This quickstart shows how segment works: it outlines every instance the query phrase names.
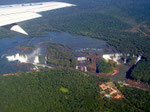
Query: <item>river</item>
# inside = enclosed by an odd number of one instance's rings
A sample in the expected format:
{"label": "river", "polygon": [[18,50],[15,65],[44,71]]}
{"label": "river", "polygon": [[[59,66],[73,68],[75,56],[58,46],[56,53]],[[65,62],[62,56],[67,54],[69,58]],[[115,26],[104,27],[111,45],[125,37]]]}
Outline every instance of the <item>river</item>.
{"label": "river", "polygon": [[[20,55],[17,54],[22,54],[27,55],[22,50],[18,49],[18,46],[32,46],[30,45],[35,46],[38,48],[42,47],[40,45],[41,42],[48,42],[48,41],[62,44],[67,46],[71,48],[73,52],[82,52],[86,51],[91,52],[96,52],[100,54],[103,54],[106,49],[110,52],[113,50],[110,50],[111,48],[105,41],[96,39],[90,37],[80,36],[74,36],[68,33],[62,32],[49,32],[47,36],[43,37],[31,38],[27,37],[15,36],[17,37],[6,38],[0,39],[0,74],[4,74],[11,73],[19,71],[28,71],[34,67],[32,64],[20,64],[20,60],[16,61],[11,61],[6,58],[6,57],[10,56],[14,56],[10,58],[13,58]],[[43,53],[41,52],[35,52],[37,53],[32,53],[28,54],[31,57],[32,54],[34,54],[37,59],[38,54],[39,55]],[[31,63],[33,59],[34,61],[34,57],[33,56],[30,60]],[[23,58],[22,56],[21,59]],[[24,63],[24,60],[23,61]]]}

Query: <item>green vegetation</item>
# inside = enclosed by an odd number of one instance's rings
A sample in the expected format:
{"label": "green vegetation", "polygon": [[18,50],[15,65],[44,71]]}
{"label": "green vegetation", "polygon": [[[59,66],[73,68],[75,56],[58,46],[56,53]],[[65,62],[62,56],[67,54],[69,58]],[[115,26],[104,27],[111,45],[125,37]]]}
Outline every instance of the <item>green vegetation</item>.
{"label": "green vegetation", "polygon": [[113,71],[113,65],[109,62],[108,62],[103,58],[101,58],[96,64],[96,72],[99,73],[112,73]]}
{"label": "green vegetation", "polygon": [[136,57],[130,56],[126,58],[126,63],[131,66],[135,64],[136,62]]}
{"label": "green vegetation", "polygon": [[144,60],[142,61],[135,66],[133,70],[131,70],[131,74],[130,75],[133,79],[137,80],[141,80],[139,81],[150,84],[150,61],[146,61]]}
{"label": "green vegetation", "polygon": [[46,46],[48,54],[47,53],[48,59],[48,64],[52,66],[67,67],[71,67],[75,68],[75,67],[77,63],[75,57],[71,55],[71,50],[67,47],[63,45],[50,42],[46,44]]}
{"label": "green vegetation", "polygon": [[117,84],[118,87],[127,99],[128,100],[134,105],[135,105],[136,108],[140,108],[142,110],[146,112],[149,112],[150,110],[150,105],[149,107],[150,103],[149,100],[150,102],[150,91],[146,91],[145,89],[145,91],[141,89],[135,88],[134,87],[122,86]]}
{"label": "green vegetation", "polygon": [[[48,30],[55,31],[63,31],[68,32],[75,35],[84,35],[93,37],[105,40],[107,42],[117,48],[117,50],[123,53],[138,54],[144,54],[146,57],[146,53],[150,51],[149,42],[150,42],[149,38],[148,38],[140,32],[138,32],[139,26],[143,26],[143,22],[145,24],[149,23],[150,18],[149,13],[149,6],[146,5],[150,2],[145,0],[144,1],[138,0],[137,1],[131,0],[124,1],[120,0],[119,1],[113,0],[103,0],[99,1],[93,0],[88,0],[90,1],[84,0],[80,1],[76,0],[69,0],[69,2],[71,2],[78,5],[77,6],[77,7],[66,8],[61,10],[52,11],[50,17],[49,16],[48,13],[44,13],[45,17],[46,16],[42,23],[42,24],[46,22],[47,23],[41,26],[43,26],[43,30],[41,31],[50,31]],[[46,21],[47,16],[49,17]],[[136,13],[138,10],[138,14]],[[136,29],[136,31],[132,30]],[[65,1],[68,2],[68,0]]]}
{"label": "green vegetation", "polygon": [[[80,111],[84,112],[89,110],[96,111],[100,109],[99,104],[99,98],[98,87],[98,83],[101,82],[105,81],[105,80],[93,75],[88,76],[88,77],[83,74],[83,73],[73,70],[58,69],[54,70],[46,70],[46,69],[39,72],[25,73],[21,73],[16,76],[0,77],[0,89],[1,93],[0,98],[1,102],[0,103],[0,108],[2,112],[23,112],[27,111],[34,112],[47,112],[51,111],[53,112]],[[69,90],[68,92],[63,92],[60,90],[66,90],[64,91]]]}
{"label": "green vegetation", "polygon": [[[135,107],[129,100],[124,99],[120,99],[116,100],[104,98],[99,94],[99,89],[98,85],[105,82],[107,80],[100,77],[99,76],[90,74],[86,75],[83,73],[78,71],[66,69],[54,69],[52,70],[46,69],[39,72],[22,73],[18,73],[18,75],[12,76],[0,77],[0,89],[1,93],[0,98],[0,111],[5,112],[51,112],[49,111],[56,112],[69,112],[73,111],[78,112],[78,111],[83,112],[108,112],[106,111],[113,112],[143,112],[139,109]],[[65,89],[65,92],[61,92],[64,91]]]}
{"label": "green vegetation", "polygon": [[36,48],[36,46],[30,45],[19,45],[21,46],[17,46],[22,49],[35,50]]}

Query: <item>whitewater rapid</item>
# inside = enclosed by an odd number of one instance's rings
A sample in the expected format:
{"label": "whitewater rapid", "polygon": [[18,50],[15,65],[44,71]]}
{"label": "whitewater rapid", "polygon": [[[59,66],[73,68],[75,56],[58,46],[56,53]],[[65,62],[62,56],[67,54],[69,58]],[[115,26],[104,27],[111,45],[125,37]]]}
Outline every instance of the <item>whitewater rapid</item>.
{"label": "whitewater rapid", "polygon": [[34,53],[28,54],[20,54],[18,53],[14,55],[8,56],[5,57],[9,60],[7,61],[19,61],[21,63],[31,63],[36,64],[40,63],[39,58],[40,53],[40,49],[37,49],[32,52]]}
{"label": "whitewater rapid", "polygon": [[[124,55],[120,53],[115,53],[113,54],[105,54],[102,56],[105,60],[109,61],[107,60],[112,60],[118,64],[120,64],[119,61],[122,57]],[[134,55],[132,56],[136,58],[136,60],[135,64],[136,64],[141,60],[142,56],[138,55],[140,56],[136,56]],[[124,63],[126,63],[126,57],[124,60]],[[130,56],[130,54],[125,55],[128,56]]]}

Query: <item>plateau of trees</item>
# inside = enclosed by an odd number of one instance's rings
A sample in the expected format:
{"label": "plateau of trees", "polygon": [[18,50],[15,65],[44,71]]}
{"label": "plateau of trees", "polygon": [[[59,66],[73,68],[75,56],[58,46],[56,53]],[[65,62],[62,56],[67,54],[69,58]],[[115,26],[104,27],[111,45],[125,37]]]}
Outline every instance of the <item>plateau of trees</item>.
{"label": "plateau of trees", "polygon": [[[130,100],[122,99],[115,100],[102,97],[99,93],[99,89],[98,85],[108,80],[103,78],[96,75],[84,73],[79,71],[68,69],[45,69],[38,72],[30,72],[26,73],[24,72],[19,73],[14,76],[5,76],[7,77],[0,76],[0,93],[1,91],[0,100],[0,111],[5,112],[31,112],[29,111],[38,112],[50,112],[48,111],[57,112],[72,112],[70,111],[79,112],[92,112],[90,111],[97,112],[103,112],[107,111],[112,112],[116,111],[117,112],[142,112],[141,109],[135,108],[135,107],[131,102],[130,104]],[[138,100],[135,98],[134,96],[135,100]]]}
{"label": "plateau of trees", "polygon": [[101,58],[96,64],[96,72],[99,73],[112,73],[113,71],[113,65],[109,62],[108,62],[103,58]]}
{"label": "plateau of trees", "polygon": [[54,66],[65,67],[70,67],[75,68],[75,67],[77,63],[76,59],[71,53],[71,49],[61,44],[58,44],[50,42],[46,44],[47,53],[48,63],[50,66]]}

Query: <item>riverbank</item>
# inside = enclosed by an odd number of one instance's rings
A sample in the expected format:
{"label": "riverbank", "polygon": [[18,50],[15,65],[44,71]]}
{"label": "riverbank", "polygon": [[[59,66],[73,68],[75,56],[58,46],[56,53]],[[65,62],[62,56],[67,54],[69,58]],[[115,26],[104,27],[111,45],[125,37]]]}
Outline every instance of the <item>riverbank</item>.
{"label": "riverbank", "polygon": [[113,73],[107,73],[109,74],[103,73],[97,73],[97,75],[104,76],[104,77],[108,77],[113,76],[119,73],[121,71],[119,69],[115,69],[114,68]]}
{"label": "riverbank", "polygon": [[137,81],[129,79],[126,79],[125,82],[131,86],[141,88],[150,89],[150,85],[141,83]]}

